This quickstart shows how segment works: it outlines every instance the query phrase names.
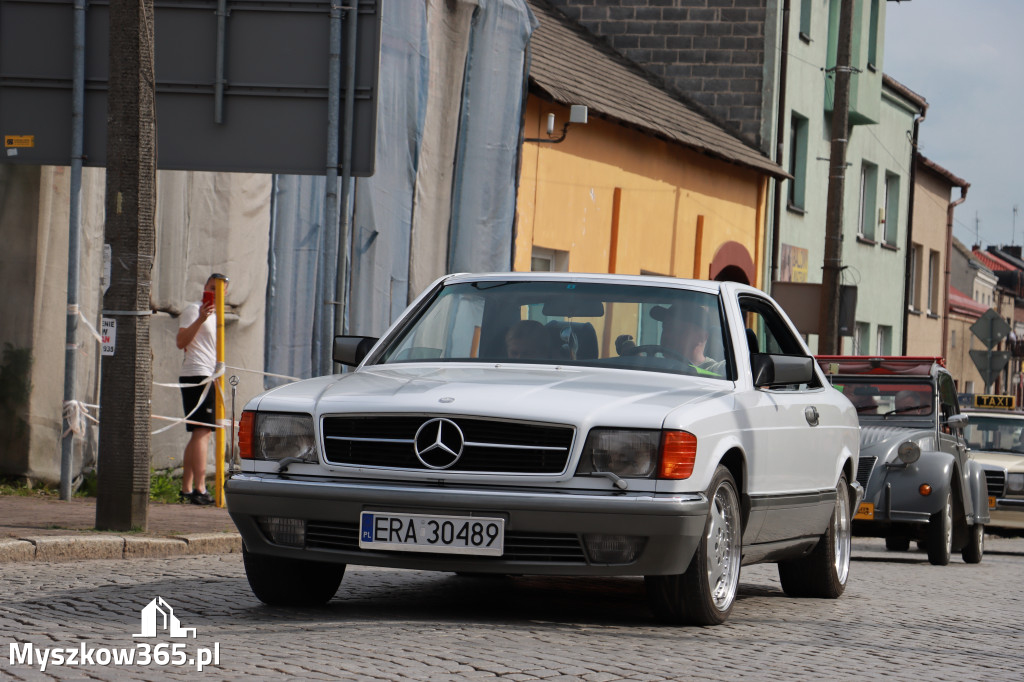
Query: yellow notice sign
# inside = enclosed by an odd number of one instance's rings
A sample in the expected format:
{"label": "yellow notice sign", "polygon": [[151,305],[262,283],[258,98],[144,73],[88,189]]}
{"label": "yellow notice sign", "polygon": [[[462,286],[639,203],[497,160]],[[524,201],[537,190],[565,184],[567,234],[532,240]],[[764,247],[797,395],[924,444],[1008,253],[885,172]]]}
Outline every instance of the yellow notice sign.
{"label": "yellow notice sign", "polygon": [[34,135],[4,135],[4,144],[5,148],[30,148],[34,147]]}
{"label": "yellow notice sign", "polygon": [[1011,410],[1016,408],[1016,397],[1013,395],[974,395],[973,406],[979,408],[989,408],[1006,409]]}

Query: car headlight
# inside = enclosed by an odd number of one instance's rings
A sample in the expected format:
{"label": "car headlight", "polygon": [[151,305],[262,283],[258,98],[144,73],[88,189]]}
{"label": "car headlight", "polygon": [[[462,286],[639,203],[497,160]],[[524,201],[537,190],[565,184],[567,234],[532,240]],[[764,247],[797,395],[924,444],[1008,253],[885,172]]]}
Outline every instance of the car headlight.
{"label": "car headlight", "polygon": [[1020,494],[1024,493],[1024,473],[1009,473],[1006,478],[1006,493]]}
{"label": "car headlight", "polygon": [[593,473],[608,472],[624,478],[647,478],[652,477],[657,467],[661,435],[661,431],[617,429],[593,429],[588,436],[578,471],[582,473]]}
{"label": "car headlight", "polygon": [[909,441],[905,441],[898,446],[897,455],[900,461],[905,464],[910,464],[917,461],[920,457],[921,453],[921,449],[916,442]]}
{"label": "car headlight", "polygon": [[627,429],[593,429],[588,436],[577,472],[581,474],[594,474],[609,473],[622,478],[643,478],[686,479],[692,474],[696,453],[696,437],[683,431],[635,430]]}
{"label": "car headlight", "polygon": [[241,417],[239,435],[239,448],[240,456],[247,459],[268,460],[279,460],[290,457],[313,463],[318,462],[312,416],[303,414],[271,413],[245,411]]}

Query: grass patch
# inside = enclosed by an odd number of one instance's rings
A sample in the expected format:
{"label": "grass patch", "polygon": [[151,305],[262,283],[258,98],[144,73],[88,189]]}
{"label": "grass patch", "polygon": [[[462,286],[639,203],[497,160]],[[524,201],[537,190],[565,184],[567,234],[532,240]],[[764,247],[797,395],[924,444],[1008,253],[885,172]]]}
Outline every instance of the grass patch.
{"label": "grass patch", "polygon": [[[59,485],[31,483],[21,478],[0,476],[0,496],[11,496],[59,498]],[[151,471],[149,501],[164,503],[178,503],[181,486],[181,478],[173,475],[173,470]],[[98,489],[97,471],[93,470],[85,473],[78,488],[74,493],[74,497],[96,497]],[[208,489],[212,489],[212,479],[207,479]]]}

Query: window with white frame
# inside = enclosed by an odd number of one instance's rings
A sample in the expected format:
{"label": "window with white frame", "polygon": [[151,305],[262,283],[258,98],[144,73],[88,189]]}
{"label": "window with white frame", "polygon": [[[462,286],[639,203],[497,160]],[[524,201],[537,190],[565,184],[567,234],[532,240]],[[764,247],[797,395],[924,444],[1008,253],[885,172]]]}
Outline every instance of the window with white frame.
{"label": "window with white frame", "polygon": [[876,346],[876,353],[879,355],[892,355],[892,327],[887,325],[880,325],[877,327]]}
{"label": "window with white frame", "polygon": [[898,237],[899,215],[900,183],[899,175],[887,172],[885,181],[884,220],[884,243],[890,246],[896,246]]}
{"label": "window with white frame", "polygon": [[531,264],[531,271],[538,272],[568,272],[569,253],[566,251],[544,248],[535,246],[532,251]]}
{"label": "window with white frame", "polygon": [[927,309],[928,314],[938,314],[939,302],[939,283],[940,275],[939,252],[935,250],[931,250],[929,255],[928,270]]}
{"label": "window with white frame", "polygon": [[805,40],[810,41],[812,10],[812,0],[801,0],[800,11],[800,17],[799,36]]}
{"label": "window with white frame", "polygon": [[877,206],[877,190],[878,168],[875,164],[865,161],[862,166],[860,187],[858,229],[858,236],[871,241],[875,241],[875,229],[877,218],[876,212]]}
{"label": "window with white frame", "polygon": [[807,180],[808,136],[808,119],[792,111],[791,118],[789,171],[792,177],[789,181],[789,207],[801,210],[805,209],[806,184]]}
{"label": "window with white frame", "polygon": [[870,336],[870,323],[856,322],[855,324],[853,340],[853,355],[867,355],[871,353],[869,346]]}
{"label": "window with white frame", "polygon": [[922,270],[921,266],[923,255],[923,246],[914,242],[911,247],[908,280],[910,284],[908,307],[911,311],[919,312],[920,308],[922,279]]}

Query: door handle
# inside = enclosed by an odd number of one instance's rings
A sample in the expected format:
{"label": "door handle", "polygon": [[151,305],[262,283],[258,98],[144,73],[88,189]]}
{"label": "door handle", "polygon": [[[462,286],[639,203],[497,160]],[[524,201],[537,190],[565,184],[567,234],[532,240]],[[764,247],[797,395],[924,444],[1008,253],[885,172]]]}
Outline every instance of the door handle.
{"label": "door handle", "polygon": [[818,425],[819,421],[819,414],[815,406],[809,406],[805,408],[804,413],[805,418],[808,424],[813,427]]}

